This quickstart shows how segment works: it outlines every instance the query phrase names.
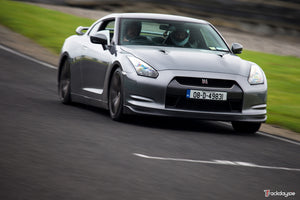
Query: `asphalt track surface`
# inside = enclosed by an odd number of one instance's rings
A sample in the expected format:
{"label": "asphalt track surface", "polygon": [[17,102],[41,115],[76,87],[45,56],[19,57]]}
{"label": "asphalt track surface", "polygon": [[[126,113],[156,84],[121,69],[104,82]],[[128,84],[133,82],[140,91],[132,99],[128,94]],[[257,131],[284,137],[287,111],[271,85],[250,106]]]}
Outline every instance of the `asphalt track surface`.
{"label": "asphalt track surface", "polygon": [[111,120],[107,111],[92,107],[78,104],[67,106],[60,103],[57,98],[56,77],[57,70],[49,68],[37,63],[0,49],[0,95],[0,199],[7,200],[81,199],[86,200],[102,199],[143,200],[153,200],[176,199],[180,200],[207,199],[265,199],[264,190],[290,192],[296,192],[296,196],[290,197],[285,199],[299,199],[300,193],[300,161],[299,157],[300,149],[299,143],[290,143],[258,134],[252,135],[245,135],[233,132],[231,127],[223,123],[207,121],[173,119],[152,117],[132,117],[124,122],[120,123]]}

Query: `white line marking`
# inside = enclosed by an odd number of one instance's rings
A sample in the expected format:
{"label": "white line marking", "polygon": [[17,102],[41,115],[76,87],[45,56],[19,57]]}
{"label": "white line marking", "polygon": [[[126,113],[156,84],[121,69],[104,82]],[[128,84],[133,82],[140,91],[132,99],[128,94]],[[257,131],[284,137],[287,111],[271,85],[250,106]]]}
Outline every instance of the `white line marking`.
{"label": "white line marking", "polygon": [[[288,139],[289,138],[278,137],[280,136],[272,135],[272,134],[259,131],[258,130],[257,134],[268,137],[275,139],[276,139],[286,142],[297,145],[300,145],[300,143],[296,141]],[[220,123],[231,127],[231,124],[228,122],[217,121]]]}
{"label": "white line marking", "polygon": [[208,161],[202,160],[196,160],[188,159],[176,158],[160,157],[150,156],[142,154],[137,153],[133,153],[135,156],[147,159],[159,160],[170,161],[184,162],[197,163],[207,164],[224,165],[233,166],[250,167],[254,168],[273,169],[291,171],[299,171],[300,173],[300,169],[296,168],[279,167],[271,166],[267,166],[259,165],[252,163],[236,161],[217,160]]}
{"label": "white line marking", "polygon": [[257,134],[262,135],[268,137],[269,137],[283,141],[297,145],[300,145],[300,143],[296,141],[291,140],[277,136],[267,133],[265,133],[260,131],[258,132],[257,133]]}
{"label": "white line marking", "polygon": [[56,69],[58,68],[54,66],[45,62],[38,60],[34,58],[21,53],[14,50],[6,47],[0,44],[0,48],[4,50],[19,56],[21,57],[37,63],[52,69]]}

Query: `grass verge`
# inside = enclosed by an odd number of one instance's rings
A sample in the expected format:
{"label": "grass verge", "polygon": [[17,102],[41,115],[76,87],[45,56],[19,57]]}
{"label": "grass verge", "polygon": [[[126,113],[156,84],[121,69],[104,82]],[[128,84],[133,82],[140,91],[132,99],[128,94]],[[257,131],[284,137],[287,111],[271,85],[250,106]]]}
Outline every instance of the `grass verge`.
{"label": "grass verge", "polygon": [[249,60],[254,62],[261,66],[266,74],[268,83],[268,105],[267,103],[268,118],[267,123],[276,124],[288,128],[297,132],[300,132],[300,65],[300,58],[289,56],[281,56],[269,54],[258,52],[249,51],[245,51],[240,55],[244,59]]}
{"label": "grass verge", "polygon": [[19,2],[3,0],[0,0],[0,23],[14,31],[19,33],[33,40],[39,44],[43,46],[48,48],[54,52],[58,54],[60,50],[65,39],[69,36],[74,34],[77,27],[81,25],[90,25],[95,21],[90,19],[77,17],[75,16],[59,12],[42,8]]}
{"label": "grass verge", "polygon": [[[282,56],[250,51],[244,51],[241,57],[244,59],[252,61],[261,66],[265,72],[268,80],[268,118],[267,123],[277,124],[300,133],[300,63],[300,58],[286,56]],[[20,2],[16,2],[4,0],[0,0],[0,23],[5,26],[35,41],[39,44],[50,49],[54,52],[58,54],[65,39],[69,36],[73,34],[76,27],[80,25],[87,26],[91,25],[94,20],[78,17],[71,15],[26,4]]]}

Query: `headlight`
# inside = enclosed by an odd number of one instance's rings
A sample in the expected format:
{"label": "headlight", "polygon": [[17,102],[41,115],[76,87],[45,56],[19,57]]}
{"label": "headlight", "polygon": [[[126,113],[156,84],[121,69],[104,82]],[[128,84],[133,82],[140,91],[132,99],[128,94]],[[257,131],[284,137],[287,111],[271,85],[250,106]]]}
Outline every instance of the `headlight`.
{"label": "headlight", "polygon": [[134,67],[138,75],[143,76],[154,78],[158,77],[158,72],[153,68],[141,60],[133,56],[128,56],[129,61],[130,60]]}
{"label": "headlight", "polygon": [[252,64],[249,76],[248,81],[250,84],[263,84],[264,82],[264,77],[263,72],[258,65]]}

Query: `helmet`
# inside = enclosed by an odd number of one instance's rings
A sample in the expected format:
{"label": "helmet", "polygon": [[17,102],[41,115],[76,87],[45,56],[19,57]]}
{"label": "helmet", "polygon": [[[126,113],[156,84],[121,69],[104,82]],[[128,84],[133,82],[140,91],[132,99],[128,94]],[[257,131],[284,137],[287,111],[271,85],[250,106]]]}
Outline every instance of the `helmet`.
{"label": "helmet", "polygon": [[190,36],[190,31],[187,29],[182,27],[178,27],[173,31],[171,32],[170,37],[172,42],[177,46],[182,46],[186,45],[189,40]]}

